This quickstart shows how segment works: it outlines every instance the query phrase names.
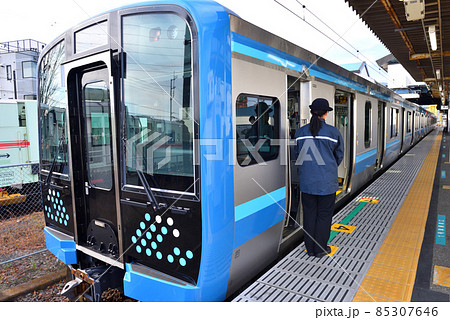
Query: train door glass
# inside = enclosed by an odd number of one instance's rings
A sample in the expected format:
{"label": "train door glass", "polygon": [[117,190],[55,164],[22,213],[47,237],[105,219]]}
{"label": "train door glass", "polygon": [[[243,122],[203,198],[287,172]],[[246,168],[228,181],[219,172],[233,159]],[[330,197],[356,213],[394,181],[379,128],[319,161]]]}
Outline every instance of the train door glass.
{"label": "train door glass", "polygon": [[385,137],[386,136],[385,131],[385,108],[386,104],[383,102],[378,102],[378,107],[377,128],[378,135],[377,138],[377,159],[375,167],[375,169],[380,168],[382,167],[382,163],[384,155]]}
{"label": "train door glass", "polygon": [[290,194],[288,201],[288,209],[289,211],[286,217],[285,230],[283,236],[285,237],[297,229],[302,226],[302,220],[300,198],[300,193],[297,166],[295,166],[296,156],[295,148],[296,144],[294,139],[296,130],[302,126],[301,120],[300,103],[300,80],[295,77],[288,76],[288,126],[290,142],[288,151],[290,161],[288,169]]}
{"label": "train door glass", "polygon": [[[406,116],[406,112],[404,108],[402,108],[401,117],[403,125],[402,124],[400,135],[402,136],[400,137],[401,141],[400,152],[404,151],[403,150],[404,140],[404,138],[406,134],[406,122],[407,124]],[[400,124],[400,120],[399,118],[399,122]]]}
{"label": "train door glass", "polygon": [[83,137],[79,140],[74,139],[74,144],[76,151],[72,153],[74,168],[80,178],[75,184],[75,189],[79,190],[77,196],[81,198],[83,205],[77,213],[77,224],[85,226],[78,229],[78,244],[105,255],[117,256],[119,252],[117,234],[117,217],[113,163],[113,149],[110,90],[108,68],[104,63],[96,67],[87,69],[79,68],[69,76],[68,85],[69,95],[75,91],[78,99],[72,99],[71,112],[70,116],[76,118],[78,125],[74,125],[71,129],[71,136]]}
{"label": "train door glass", "polygon": [[[88,178],[86,186],[89,188],[93,187],[97,189],[111,190],[113,186],[112,175],[113,177],[112,166],[111,139],[110,120],[109,90],[108,85],[105,81],[100,81],[86,84],[83,89],[84,113],[84,118],[86,122],[84,136],[86,147],[86,159]],[[88,189],[85,194],[89,194]]]}
{"label": "train door glass", "polygon": [[351,133],[349,123],[350,115],[350,111],[352,104],[352,95],[348,93],[342,91],[336,90],[335,97],[335,125],[338,129],[342,136],[344,142],[345,150],[344,158],[342,162],[338,168],[338,175],[339,189],[337,193],[337,198],[345,194],[349,185],[349,173],[351,169],[350,157],[351,151]]}

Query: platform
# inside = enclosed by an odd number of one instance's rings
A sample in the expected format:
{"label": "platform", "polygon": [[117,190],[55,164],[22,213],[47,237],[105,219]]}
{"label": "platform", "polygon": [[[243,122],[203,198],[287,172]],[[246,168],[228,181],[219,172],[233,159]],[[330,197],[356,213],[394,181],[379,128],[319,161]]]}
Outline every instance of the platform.
{"label": "platform", "polygon": [[[237,302],[254,301],[296,301],[301,302],[316,301],[321,302],[380,301],[449,301],[450,286],[448,282],[450,254],[445,232],[446,226],[441,216],[446,216],[445,210],[438,215],[436,210],[440,207],[436,197],[443,197],[450,208],[450,161],[450,138],[446,140],[446,135],[436,129],[427,136],[392,166],[359,195],[334,216],[329,244],[334,249],[330,255],[322,258],[310,257],[306,254],[303,242],[233,300]],[[448,189],[437,186],[441,181],[441,164],[447,167]]]}

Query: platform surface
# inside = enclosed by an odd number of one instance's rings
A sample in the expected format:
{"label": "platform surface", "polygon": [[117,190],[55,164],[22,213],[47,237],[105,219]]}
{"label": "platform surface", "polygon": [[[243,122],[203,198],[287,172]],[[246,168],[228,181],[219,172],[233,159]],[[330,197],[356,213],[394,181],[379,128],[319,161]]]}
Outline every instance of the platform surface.
{"label": "platform surface", "polygon": [[[359,301],[411,301],[417,272],[432,194],[435,174],[441,145],[442,132],[434,130],[333,217],[333,224],[329,244],[334,249],[330,255],[322,258],[310,257],[306,254],[303,242],[233,300],[237,302],[254,301],[342,302]],[[446,269],[437,269],[441,279],[445,278]],[[445,294],[440,301],[447,301]]]}

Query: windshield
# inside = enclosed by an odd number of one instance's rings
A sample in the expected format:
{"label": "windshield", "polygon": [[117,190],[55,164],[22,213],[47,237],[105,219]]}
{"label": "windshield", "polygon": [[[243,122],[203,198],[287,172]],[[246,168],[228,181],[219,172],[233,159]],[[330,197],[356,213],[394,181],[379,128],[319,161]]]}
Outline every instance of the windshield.
{"label": "windshield", "polygon": [[53,173],[56,173],[68,175],[67,150],[66,119],[66,112],[67,104],[65,92],[64,73],[61,64],[64,60],[65,54],[65,47],[64,42],[60,42],[43,57],[39,69],[39,110],[40,132],[40,150],[41,166],[43,170],[50,170],[53,164]]}
{"label": "windshield", "polygon": [[194,176],[194,154],[193,150],[194,130],[194,114],[191,91],[192,79],[191,42],[191,31],[185,20],[175,14],[163,13],[147,13],[123,17],[123,49],[126,54],[126,74],[124,78],[124,100],[126,112],[125,127],[125,185],[141,185],[136,171],[142,171],[153,188],[169,189],[185,192],[193,192]]}

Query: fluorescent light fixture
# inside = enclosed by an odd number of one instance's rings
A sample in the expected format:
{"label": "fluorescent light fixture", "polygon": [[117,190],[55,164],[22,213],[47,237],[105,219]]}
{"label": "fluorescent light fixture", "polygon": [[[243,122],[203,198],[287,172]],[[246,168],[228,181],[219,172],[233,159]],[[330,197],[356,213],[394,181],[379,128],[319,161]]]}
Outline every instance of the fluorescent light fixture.
{"label": "fluorescent light fixture", "polygon": [[440,69],[437,69],[436,72],[436,78],[439,80],[441,78]]}
{"label": "fluorescent light fixture", "polygon": [[439,85],[439,91],[442,92],[442,85]]}
{"label": "fluorescent light fixture", "polygon": [[436,37],[435,26],[433,25],[428,27],[429,36],[430,38],[431,48],[433,51],[437,50],[437,42]]}

